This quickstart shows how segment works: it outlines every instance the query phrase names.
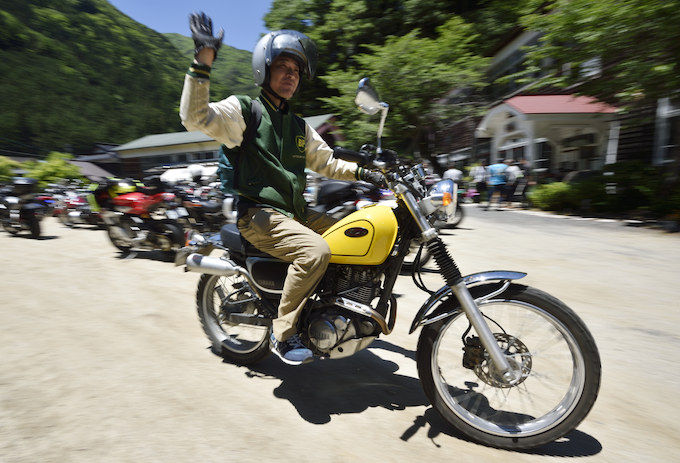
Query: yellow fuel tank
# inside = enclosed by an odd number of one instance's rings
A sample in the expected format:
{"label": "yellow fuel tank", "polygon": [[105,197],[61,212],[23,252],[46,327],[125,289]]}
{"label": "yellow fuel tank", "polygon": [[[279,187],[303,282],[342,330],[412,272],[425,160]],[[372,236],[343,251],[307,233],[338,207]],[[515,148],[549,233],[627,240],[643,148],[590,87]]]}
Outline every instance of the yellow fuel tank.
{"label": "yellow fuel tank", "polygon": [[391,208],[387,206],[376,205],[362,208],[339,221],[322,235],[328,243],[332,254],[330,262],[338,264],[359,265],[378,265],[384,262],[392,250],[396,240],[398,228],[397,221]]}

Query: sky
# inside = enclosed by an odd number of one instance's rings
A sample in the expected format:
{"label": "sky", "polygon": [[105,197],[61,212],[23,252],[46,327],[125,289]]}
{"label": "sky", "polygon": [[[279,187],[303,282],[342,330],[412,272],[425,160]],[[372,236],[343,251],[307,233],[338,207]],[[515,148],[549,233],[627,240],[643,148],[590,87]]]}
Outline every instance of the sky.
{"label": "sky", "polygon": [[189,2],[180,0],[110,0],[108,1],[120,11],[136,21],[160,33],[177,33],[187,36],[191,35],[188,19],[188,15],[195,11],[203,11],[212,18],[214,31],[217,32],[222,27],[225,31],[223,43],[236,48],[251,51],[262,34],[268,32],[264,25],[263,17],[270,9],[272,0],[193,0]]}

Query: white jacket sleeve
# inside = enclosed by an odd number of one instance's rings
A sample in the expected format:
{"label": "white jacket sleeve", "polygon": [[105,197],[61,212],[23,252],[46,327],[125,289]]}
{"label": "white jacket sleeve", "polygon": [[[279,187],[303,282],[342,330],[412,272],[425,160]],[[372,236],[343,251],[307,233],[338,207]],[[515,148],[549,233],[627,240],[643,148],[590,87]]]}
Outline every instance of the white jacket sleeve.
{"label": "white jacket sleeve", "polygon": [[182,123],[188,131],[200,131],[230,148],[240,145],[243,139],[243,133],[246,128],[246,123],[243,117],[240,103],[237,98],[233,95],[224,100],[214,103],[209,103],[209,79],[199,78],[186,75],[180,102],[180,116]]}
{"label": "white jacket sleeve", "polygon": [[355,181],[358,164],[335,158],[333,155],[333,151],[315,130],[306,123],[306,141],[307,149],[306,162],[307,168],[326,177],[341,180]]}

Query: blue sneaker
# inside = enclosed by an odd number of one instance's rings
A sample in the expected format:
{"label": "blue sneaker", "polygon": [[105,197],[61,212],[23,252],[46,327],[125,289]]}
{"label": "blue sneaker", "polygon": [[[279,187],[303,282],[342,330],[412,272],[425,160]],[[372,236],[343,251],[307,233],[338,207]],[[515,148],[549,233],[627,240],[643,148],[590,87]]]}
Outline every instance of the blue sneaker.
{"label": "blue sneaker", "polygon": [[312,351],[304,346],[297,334],[284,341],[279,341],[275,338],[273,333],[271,333],[270,340],[272,352],[278,356],[284,363],[291,365],[298,365],[309,362],[313,360],[313,355]]}

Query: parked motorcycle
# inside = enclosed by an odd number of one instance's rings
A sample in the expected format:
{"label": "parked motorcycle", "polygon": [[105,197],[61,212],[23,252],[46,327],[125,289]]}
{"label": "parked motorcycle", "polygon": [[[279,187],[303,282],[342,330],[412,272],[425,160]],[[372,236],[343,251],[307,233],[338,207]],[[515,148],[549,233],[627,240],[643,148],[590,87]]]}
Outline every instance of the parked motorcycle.
{"label": "parked motorcycle", "polygon": [[68,227],[73,227],[76,225],[90,225],[104,228],[105,225],[100,213],[100,208],[90,199],[97,184],[93,184],[91,189],[73,188],[65,188],[62,194],[58,197],[53,210],[53,215],[63,224]]}
{"label": "parked motorcycle", "polygon": [[343,218],[361,208],[369,204],[374,204],[379,202],[382,198],[381,192],[379,187],[366,182],[354,182],[330,179],[323,179],[319,181],[314,200],[314,204],[310,206],[310,209],[326,214],[337,219]]}
{"label": "parked motorcycle", "polygon": [[36,199],[37,187],[37,180],[31,178],[15,177],[12,182],[12,186],[3,188],[0,192],[0,221],[4,229],[11,234],[17,234],[24,230],[28,230],[31,237],[36,239],[40,237],[41,231],[40,222],[44,215],[45,207],[41,202]]}
{"label": "parked motorcycle", "polygon": [[[365,79],[360,82],[355,103],[367,114],[382,113],[375,151],[336,149],[336,156],[382,171],[398,202],[395,208],[379,205],[362,208],[339,221],[323,235],[332,252],[328,270],[305,307],[298,323],[298,332],[305,345],[320,357],[332,359],[346,357],[368,347],[378,336],[391,333],[397,317],[397,300],[393,293],[404,259],[413,240],[422,240],[430,252],[445,283],[439,290],[429,290],[417,271],[413,277],[417,286],[429,294],[410,326],[411,333],[421,328],[416,353],[417,369],[425,394],[442,418],[469,439],[490,446],[507,449],[526,449],[549,443],[572,431],[588,414],[597,398],[601,372],[599,353],[591,333],[575,312],[548,293],[517,283],[526,273],[506,270],[488,271],[463,276],[433,224],[440,212],[451,213],[457,203],[453,181],[443,179],[428,189],[424,187],[422,166],[404,166],[393,151],[381,149],[380,137],[388,109]],[[176,263],[189,271],[202,273],[197,287],[197,307],[199,319],[216,352],[228,361],[247,365],[263,359],[270,352],[269,333],[277,308],[288,264],[257,251],[242,238],[234,224],[228,224],[215,236],[198,235],[176,255]],[[209,255],[215,247],[224,251],[222,256]]]}
{"label": "parked motorcycle", "polygon": [[205,186],[198,190],[192,187],[184,185],[179,185],[175,187],[174,192],[180,202],[181,207],[186,211],[186,215],[176,217],[185,228],[199,233],[214,232],[219,232],[220,228],[226,223],[227,219],[224,212],[224,204],[225,196],[218,188],[210,189],[207,194]]}
{"label": "parked motorcycle", "polygon": [[108,201],[109,208],[102,211],[102,217],[106,225],[108,235],[112,243],[123,252],[128,252],[134,249],[172,251],[179,249],[185,244],[185,234],[183,228],[177,219],[187,214],[185,209],[178,206],[173,193],[166,191],[168,186],[156,178],[150,180],[150,186],[136,186],[135,191],[123,193],[115,196]]}

